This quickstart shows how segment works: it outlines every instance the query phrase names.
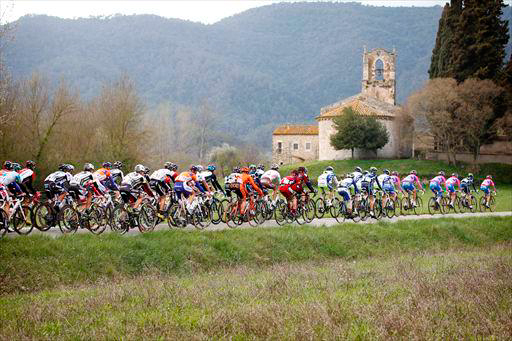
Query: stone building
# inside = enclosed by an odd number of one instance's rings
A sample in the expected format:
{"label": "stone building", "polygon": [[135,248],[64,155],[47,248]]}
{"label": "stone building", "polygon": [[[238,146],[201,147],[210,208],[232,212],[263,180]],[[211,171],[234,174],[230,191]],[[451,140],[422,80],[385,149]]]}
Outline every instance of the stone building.
{"label": "stone building", "polygon": [[273,162],[279,164],[279,165],[318,159],[318,138],[319,138],[317,125],[283,125],[276,128],[273,133],[273,140],[272,142],[273,150],[272,154],[273,158]]}
{"label": "stone building", "polygon": [[[365,47],[363,54],[363,64],[362,89],[360,93],[320,109],[320,115],[316,117],[318,134],[317,139],[318,143],[316,159],[322,160],[347,159],[351,157],[351,150],[335,150],[330,143],[330,136],[335,132],[333,118],[342,114],[345,108],[351,107],[361,115],[373,116],[386,127],[389,133],[389,142],[382,148],[377,151],[377,155],[371,152],[355,149],[355,158],[398,158],[403,153],[407,154],[408,150],[404,151],[400,143],[400,128],[399,111],[400,107],[396,105],[396,86],[395,73],[396,51],[389,52],[382,48],[378,48],[368,52]],[[292,151],[293,157],[282,158],[284,163],[296,162],[300,160],[310,160],[313,155],[304,149],[297,149]],[[276,161],[278,155],[276,150],[283,150],[278,147],[279,140],[276,134],[281,128],[280,126],[273,134],[273,156]],[[305,136],[291,133],[296,129],[291,129],[286,141],[299,141]],[[308,138],[312,141],[313,135],[309,133]]]}

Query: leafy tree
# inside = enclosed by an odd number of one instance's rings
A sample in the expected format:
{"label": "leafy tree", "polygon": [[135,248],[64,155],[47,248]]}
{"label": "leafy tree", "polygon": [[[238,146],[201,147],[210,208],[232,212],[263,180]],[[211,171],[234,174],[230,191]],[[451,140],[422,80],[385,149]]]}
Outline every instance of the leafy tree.
{"label": "leafy tree", "polygon": [[344,109],[342,115],[335,117],[333,121],[336,133],[330,136],[332,146],[337,150],[350,149],[352,159],[354,159],[354,152],[355,148],[369,150],[375,152],[386,144],[389,140],[389,135],[385,126],[379,122],[373,117],[365,117],[356,112],[353,108],[349,107]]}

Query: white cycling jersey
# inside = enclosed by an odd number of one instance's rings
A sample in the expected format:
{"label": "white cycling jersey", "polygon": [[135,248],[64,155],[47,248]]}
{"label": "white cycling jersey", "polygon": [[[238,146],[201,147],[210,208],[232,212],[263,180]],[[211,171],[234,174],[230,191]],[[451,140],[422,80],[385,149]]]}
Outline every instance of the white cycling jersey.
{"label": "white cycling jersey", "polygon": [[7,186],[8,185],[15,182],[21,182],[19,173],[18,173],[14,171],[3,170],[0,174],[0,184]]}
{"label": "white cycling jersey", "polygon": [[393,180],[391,176],[387,174],[382,174],[377,177],[377,180],[381,186],[388,185],[392,185],[394,184]]}
{"label": "white cycling jersey", "polygon": [[124,174],[121,169],[119,169],[115,168],[117,169],[112,169],[110,170],[111,174],[112,177],[115,182],[118,177],[122,182],[123,177],[124,179]]}
{"label": "white cycling jersey", "polygon": [[23,168],[19,173],[21,182],[22,182],[26,179],[32,176],[33,176],[34,172],[32,169],[28,168]]}
{"label": "white cycling jersey", "polygon": [[272,169],[267,171],[262,174],[261,178],[266,178],[270,179],[271,183],[278,184],[280,184],[281,180],[281,177],[279,172],[275,170]]}
{"label": "white cycling jersey", "polygon": [[172,175],[171,171],[165,168],[154,171],[150,176],[150,180],[165,181],[166,177],[172,177]]}
{"label": "white cycling jersey", "polygon": [[68,182],[68,183],[72,180],[73,176],[70,173],[61,171],[60,170],[53,173],[52,173],[46,177],[45,182],[53,182],[60,185],[61,184]]}
{"label": "white cycling jersey", "polygon": [[225,184],[241,183],[241,178],[240,173],[231,173],[230,175],[225,178]]}
{"label": "white cycling jersey", "polygon": [[131,188],[134,188],[143,184],[147,181],[145,176],[135,172],[132,172],[125,175],[121,184],[122,185],[129,185],[133,187]]}
{"label": "white cycling jersey", "polygon": [[80,185],[78,186],[84,187],[87,182],[93,180],[93,173],[92,173],[89,171],[82,171],[82,172],[75,174],[70,182],[71,185]]}

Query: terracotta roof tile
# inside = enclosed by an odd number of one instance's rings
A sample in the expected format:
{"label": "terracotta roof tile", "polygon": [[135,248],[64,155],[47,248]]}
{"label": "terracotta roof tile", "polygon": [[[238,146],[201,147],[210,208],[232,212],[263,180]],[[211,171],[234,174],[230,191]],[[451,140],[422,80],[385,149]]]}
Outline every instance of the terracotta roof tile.
{"label": "terracotta roof tile", "polygon": [[274,130],[273,135],[318,135],[318,126],[316,125],[290,125],[286,124],[288,125],[283,125],[279,126]]}
{"label": "terracotta roof tile", "polygon": [[341,115],[346,107],[351,107],[361,115],[383,117],[394,117],[397,107],[371,98],[367,98],[360,95],[356,95],[326,107],[322,108],[321,113],[317,118],[318,119],[329,118]]}

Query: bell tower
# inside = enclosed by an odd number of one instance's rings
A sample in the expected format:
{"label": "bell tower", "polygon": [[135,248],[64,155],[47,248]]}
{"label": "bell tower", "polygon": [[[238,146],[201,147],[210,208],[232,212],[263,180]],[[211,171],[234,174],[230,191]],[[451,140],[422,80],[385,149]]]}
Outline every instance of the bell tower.
{"label": "bell tower", "polygon": [[384,102],[395,105],[396,91],[395,71],[396,53],[394,47],[392,52],[389,52],[382,48],[378,48],[368,52],[365,46],[364,48],[363,55],[363,67],[362,90],[362,94],[368,97],[372,97]]}

